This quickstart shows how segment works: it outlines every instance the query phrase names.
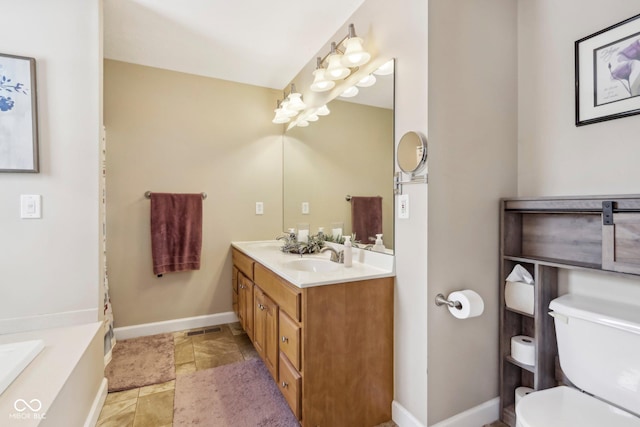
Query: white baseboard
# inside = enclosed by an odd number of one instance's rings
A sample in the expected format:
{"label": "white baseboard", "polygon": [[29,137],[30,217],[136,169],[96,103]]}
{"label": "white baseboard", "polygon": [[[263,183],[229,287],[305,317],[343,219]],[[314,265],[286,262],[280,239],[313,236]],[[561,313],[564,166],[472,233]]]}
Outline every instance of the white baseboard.
{"label": "white baseboard", "polygon": [[72,326],[91,323],[98,321],[98,308],[47,314],[14,318],[0,319],[0,335],[54,328]]}
{"label": "white baseboard", "polygon": [[493,422],[499,419],[499,397],[497,397],[479,405],[433,425],[432,427],[480,427]]}
{"label": "white baseboard", "polygon": [[89,413],[85,422],[84,427],[93,427],[96,425],[101,411],[107,396],[108,390],[108,383],[106,378],[103,378],[100,387],[92,405],[91,409]]}
{"label": "white baseboard", "polygon": [[164,333],[180,331],[190,329],[236,322],[238,319],[234,312],[225,312],[222,313],[170,320],[124,327],[114,328],[114,332],[117,340],[128,339],[142,336],[146,336]]}
{"label": "white baseboard", "polygon": [[426,427],[415,418],[410,412],[396,401],[394,400],[392,403],[392,420],[400,427]]}

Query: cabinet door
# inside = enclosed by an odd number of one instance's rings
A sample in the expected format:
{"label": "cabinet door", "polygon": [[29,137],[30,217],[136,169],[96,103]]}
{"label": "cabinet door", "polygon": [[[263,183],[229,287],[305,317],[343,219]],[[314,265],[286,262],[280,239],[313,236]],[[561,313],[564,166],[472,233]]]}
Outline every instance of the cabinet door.
{"label": "cabinet door", "polygon": [[276,382],[278,378],[278,356],[279,352],[278,339],[278,306],[266,295],[264,295],[263,303],[264,323],[265,323],[264,330],[265,335],[264,346],[264,362]]}
{"label": "cabinet door", "polygon": [[640,274],[640,213],[613,213],[613,225],[602,225],[602,269],[627,273]]}
{"label": "cabinet door", "polygon": [[252,306],[254,321],[253,341],[255,349],[263,360],[265,359],[265,315],[263,305],[265,296],[262,290],[258,286],[254,286],[254,298]]}
{"label": "cabinet door", "polygon": [[278,306],[256,285],[254,291],[254,346],[273,377],[277,382],[278,358]]}
{"label": "cabinet door", "polygon": [[238,270],[234,265],[232,268],[232,305],[233,311],[236,315],[240,319],[238,303]]}
{"label": "cabinet door", "polygon": [[239,300],[239,309],[241,321],[241,325],[251,340],[253,340],[254,323],[253,314],[253,291],[254,283],[241,273],[238,274]]}

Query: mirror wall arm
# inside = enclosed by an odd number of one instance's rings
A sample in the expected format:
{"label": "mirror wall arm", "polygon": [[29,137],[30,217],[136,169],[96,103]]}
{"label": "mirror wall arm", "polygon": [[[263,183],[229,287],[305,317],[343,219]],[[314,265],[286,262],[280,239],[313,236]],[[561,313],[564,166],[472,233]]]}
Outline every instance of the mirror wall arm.
{"label": "mirror wall arm", "polygon": [[412,174],[409,180],[402,180],[402,172],[396,172],[394,179],[394,194],[397,195],[403,194],[402,191],[402,186],[409,184],[428,184],[428,175],[426,174],[417,176]]}

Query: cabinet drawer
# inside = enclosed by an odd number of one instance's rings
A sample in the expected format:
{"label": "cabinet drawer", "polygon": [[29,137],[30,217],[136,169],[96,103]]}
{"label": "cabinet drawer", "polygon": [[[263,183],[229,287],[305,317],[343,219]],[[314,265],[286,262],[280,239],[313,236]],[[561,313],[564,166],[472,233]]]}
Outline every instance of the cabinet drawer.
{"label": "cabinet drawer", "polygon": [[297,321],[301,321],[301,290],[295,287],[279,277],[269,270],[261,265],[256,263],[255,270],[254,282],[268,295],[273,299],[280,309],[286,311],[291,318]]}
{"label": "cabinet drawer", "polygon": [[300,351],[301,333],[301,329],[287,314],[280,310],[279,317],[279,348],[286,356],[295,368],[299,371],[301,370]]}
{"label": "cabinet drawer", "polygon": [[254,277],[254,261],[250,258],[241,252],[233,248],[232,253],[232,261],[234,266],[244,274],[252,281]]}
{"label": "cabinet drawer", "polygon": [[301,400],[300,396],[302,387],[301,386],[301,382],[302,380],[300,375],[284,356],[283,353],[280,353],[279,362],[279,378],[278,385],[280,389],[296,418],[300,419],[301,415],[300,406]]}

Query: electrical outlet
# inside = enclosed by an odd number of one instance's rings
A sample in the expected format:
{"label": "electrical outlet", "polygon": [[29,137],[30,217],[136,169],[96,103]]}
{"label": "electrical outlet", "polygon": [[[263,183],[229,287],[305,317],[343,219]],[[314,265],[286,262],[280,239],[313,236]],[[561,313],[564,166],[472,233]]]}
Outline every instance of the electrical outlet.
{"label": "electrical outlet", "polygon": [[398,196],[398,217],[401,219],[408,219],[409,217],[409,197],[407,194],[403,194]]}
{"label": "electrical outlet", "polygon": [[302,214],[304,214],[306,215],[310,213],[309,210],[309,202],[302,202],[302,206],[301,208]]}
{"label": "electrical outlet", "polygon": [[255,207],[255,214],[258,215],[263,215],[264,213],[264,206],[263,202],[256,202]]}

